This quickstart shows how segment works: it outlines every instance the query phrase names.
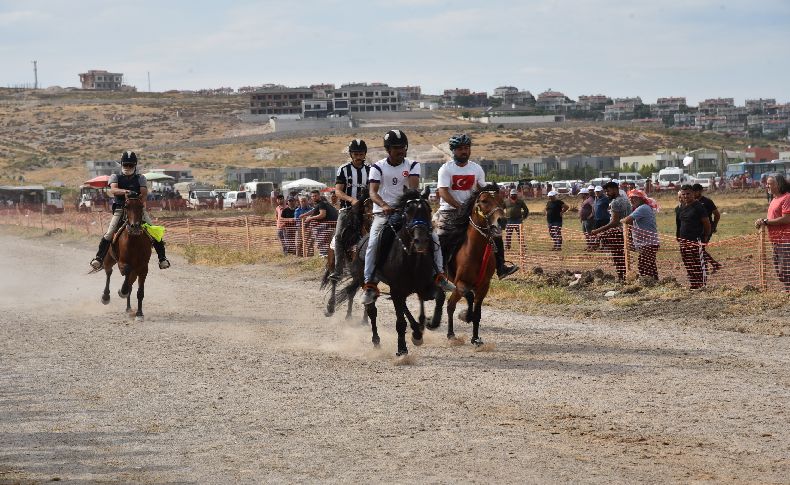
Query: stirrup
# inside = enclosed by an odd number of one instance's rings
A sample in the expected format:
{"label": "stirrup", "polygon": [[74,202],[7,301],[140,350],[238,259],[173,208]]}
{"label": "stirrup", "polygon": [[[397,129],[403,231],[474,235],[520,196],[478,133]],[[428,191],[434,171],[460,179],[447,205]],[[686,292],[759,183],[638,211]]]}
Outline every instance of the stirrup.
{"label": "stirrup", "polygon": [[450,281],[446,277],[445,273],[441,273],[436,276],[435,281],[438,286],[445,292],[452,292],[456,290],[456,286]]}
{"label": "stirrup", "polygon": [[98,270],[103,266],[103,262],[97,258],[93,258],[95,259],[91,260],[90,265],[93,269]]}
{"label": "stirrup", "polygon": [[365,291],[363,295],[362,302],[363,305],[371,304],[380,296],[380,292],[376,283],[366,283],[364,286]]}
{"label": "stirrup", "polygon": [[166,269],[170,267],[170,262],[165,258],[159,261],[159,268],[162,269]]}

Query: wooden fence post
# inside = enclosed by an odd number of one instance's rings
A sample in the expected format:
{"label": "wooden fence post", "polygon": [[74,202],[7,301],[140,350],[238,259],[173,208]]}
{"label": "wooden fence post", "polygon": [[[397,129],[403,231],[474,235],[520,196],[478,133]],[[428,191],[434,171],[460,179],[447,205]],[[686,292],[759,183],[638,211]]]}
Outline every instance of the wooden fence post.
{"label": "wooden fence post", "polygon": [[251,234],[249,222],[249,216],[245,215],[245,219],[246,237],[246,248],[249,253],[251,250]]}
{"label": "wooden fence post", "polygon": [[186,221],[187,225],[187,237],[188,245],[191,245],[191,227],[190,218],[188,217]]}
{"label": "wooden fence post", "polygon": [[767,291],[767,269],[766,250],[766,225],[761,225],[759,229],[758,257],[759,261],[759,283],[761,291]]}
{"label": "wooden fence post", "polygon": [[622,230],[623,238],[624,255],[625,263],[625,276],[626,280],[630,276],[632,271],[630,257],[630,241],[631,227],[627,224],[623,224],[623,232]]}

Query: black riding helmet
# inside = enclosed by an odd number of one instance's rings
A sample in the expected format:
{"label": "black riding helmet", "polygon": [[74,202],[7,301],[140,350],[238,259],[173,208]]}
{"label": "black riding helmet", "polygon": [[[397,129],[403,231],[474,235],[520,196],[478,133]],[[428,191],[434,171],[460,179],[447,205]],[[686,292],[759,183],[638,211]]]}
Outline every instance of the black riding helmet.
{"label": "black riding helmet", "polygon": [[461,146],[471,146],[472,142],[471,138],[466,134],[456,134],[449,139],[449,147],[452,151]]}
{"label": "black riding helmet", "polygon": [[126,151],[122,154],[121,163],[122,166],[136,166],[138,161],[136,154],[132,151]]}
{"label": "black riding helmet", "polygon": [[364,140],[358,139],[354,139],[349,143],[348,148],[348,153],[367,153],[367,146]]}
{"label": "black riding helmet", "polygon": [[399,130],[389,130],[384,136],[384,148],[388,149],[391,147],[408,147],[408,140],[406,134]]}

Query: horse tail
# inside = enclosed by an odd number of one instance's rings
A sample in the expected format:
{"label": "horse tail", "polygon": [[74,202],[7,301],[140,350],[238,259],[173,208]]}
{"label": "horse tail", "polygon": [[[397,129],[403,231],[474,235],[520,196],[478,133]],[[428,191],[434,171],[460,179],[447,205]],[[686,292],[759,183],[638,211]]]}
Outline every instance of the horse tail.
{"label": "horse tail", "polygon": [[330,281],[330,276],[332,272],[333,271],[328,268],[326,268],[321,281],[320,288],[322,290],[326,289],[326,288]]}
{"label": "horse tail", "polygon": [[336,293],[336,305],[340,305],[348,301],[350,296],[354,294],[362,287],[363,283],[358,277],[352,277],[348,282],[341,290]]}

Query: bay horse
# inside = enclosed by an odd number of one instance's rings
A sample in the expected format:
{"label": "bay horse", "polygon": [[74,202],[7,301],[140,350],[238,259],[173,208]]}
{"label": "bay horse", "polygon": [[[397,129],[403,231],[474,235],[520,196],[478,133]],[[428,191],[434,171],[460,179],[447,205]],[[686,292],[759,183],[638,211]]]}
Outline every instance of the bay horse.
{"label": "bay horse", "polygon": [[125,221],[121,228],[116,232],[111,246],[104,260],[104,268],[106,275],[106,283],[101,302],[108,305],[110,298],[110,280],[113,270],[113,266],[117,263],[120,272],[124,277],[124,281],[117,294],[122,298],[126,298],[127,304],[126,311],[131,314],[132,310],[130,300],[133,284],[138,281],[137,298],[138,302],[135,320],[141,323],[144,319],[142,305],[144,294],[145,281],[148,273],[148,265],[152,251],[152,242],[149,235],[143,230],[143,208],[144,202],[138,197],[127,196],[124,207]]}
{"label": "bay horse", "polygon": [[[431,208],[427,200],[428,191],[421,193],[416,190],[406,190],[394,205],[395,212],[380,236],[375,274],[377,279],[390,287],[390,294],[396,313],[396,327],[398,338],[396,357],[409,354],[405,336],[408,318],[412,331],[412,342],[416,345],[421,345],[425,324],[424,301],[432,299],[437,291],[434,280],[434,266],[432,253],[431,218]],[[364,283],[364,257],[358,257],[351,264],[351,280],[338,296],[339,301],[352,297]],[[366,312],[370,320],[372,333],[372,342],[377,348],[380,343],[377,327],[377,308],[374,302],[366,307]],[[413,318],[406,305],[406,298],[415,292],[420,299],[420,311],[419,322]],[[358,245],[357,254],[364,255],[367,249],[368,236],[364,236]]]}
{"label": "bay horse", "polygon": [[[500,237],[507,222],[497,184],[492,184],[473,192],[471,196],[446,222],[443,228],[444,232],[440,237],[443,253],[449,258],[448,267],[448,277],[456,286],[447,303],[448,327],[447,335],[448,339],[454,338],[453,316],[458,301],[463,297],[467,300],[467,310],[458,316],[463,321],[472,323],[473,329],[471,343],[477,346],[483,345],[483,341],[479,336],[482,303],[489,289],[491,279],[496,270],[494,237]],[[434,329],[440,325],[445,296],[443,292],[437,291],[435,312],[427,328]]]}
{"label": "bay horse", "polygon": [[[364,259],[364,252],[360,255],[356,250],[358,242],[369,232],[372,222],[372,200],[368,198],[366,191],[360,199],[360,203],[352,206],[348,210],[344,223],[345,227],[341,229],[336,242],[336,248],[328,250],[324,274],[320,286],[322,290],[329,286],[329,296],[324,314],[329,317],[334,314],[336,307],[336,292],[338,279],[332,278],[336,262],[335,251],[345,251],[346,268],[350,268],[350,264],[358,258]],[[347,306],[346,319],[351,318],[354,294],[347,298]],[[367,323],[367,316],[365,312],[363,323]]]}

